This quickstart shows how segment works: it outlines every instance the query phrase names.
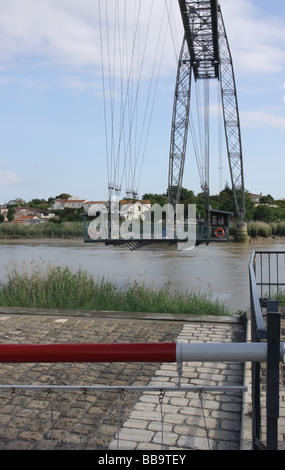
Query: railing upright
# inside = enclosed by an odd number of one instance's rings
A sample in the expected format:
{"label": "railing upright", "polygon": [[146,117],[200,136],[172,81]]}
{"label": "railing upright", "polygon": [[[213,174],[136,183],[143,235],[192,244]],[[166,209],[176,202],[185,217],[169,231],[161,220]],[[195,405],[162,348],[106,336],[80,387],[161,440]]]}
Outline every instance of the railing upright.
{"label": "railing upright", "polygon": [[[256,261],[255,254],[253,251],[249,266],[250,292],[251,314],[251,343],[260,342],[261,340],[266,338],[266,331],[259,300],[256,282]],[[252,362],[251,367],[252,389],[252,450],[258,450],[261,446],[260,442],[261,436],[261,415],[260,386],[261,366],[259,362]]]}
{"label": "railing upright", "polygon": [[[251,258],[249,266],[250,293],[251,311],[251,341],[256,342],[267,341],[266,382],[266,450],[277,450],[278,446],[279,392],[279,375],[280,353],[280,314],[278,311],[278,300],[279,288],[285,284],[280,282],[279,277],[279,263],[278,256],[282,252],[253,252]],[[261,366],[260,362],[252,362],[252,446],[253,450],[258,450],[265,447],[261,442]],[[274,286],[277,290],[275,294],[277,300],[263,298],[265,285],[269,289],[268,296],[271,297],[271,287]],[[271,255],[276,255],[276,276],[272,281],[272,274]],[[259,256],[260,266],[260,280],[258,283],[256,273],[257,255]],[[264,253],[268,257],[267,270],[267,276],[265,280],[263,257]],[[263,317],[262,306],[266,306],[266,327]],[[258,294],[258,285],[260,289],[260,295]]]}
{"label": "railing upright", "polygon": [[280,314],[278,310],[278,301],[268,300],[266,308],[267,312],[267,367],[266,386],[267,434],[266,436],[267,440],[267,450],[278,450],[278,430],[279,408],[279,376],[280,354]]}

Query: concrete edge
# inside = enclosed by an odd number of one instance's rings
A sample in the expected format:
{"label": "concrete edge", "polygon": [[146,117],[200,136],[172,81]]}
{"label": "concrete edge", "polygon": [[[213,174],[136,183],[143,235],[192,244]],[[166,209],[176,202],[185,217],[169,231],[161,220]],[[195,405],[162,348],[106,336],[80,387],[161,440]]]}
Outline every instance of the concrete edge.
{"label": "concrete edge", "polygon": [[155,321],[167,321],[190,322],[197,322],[195,321],[210,323],[208,322],[227,323],[231,323],[236,324],[241,322],[241,317],[237,316],[202,316],[158,313],[132,312],[112,311],[81,310],[53,309],[39,309],[16,307],[0,307],[0,315],[31,315],[54,316],[80,316],[101,318],[132,319]]}

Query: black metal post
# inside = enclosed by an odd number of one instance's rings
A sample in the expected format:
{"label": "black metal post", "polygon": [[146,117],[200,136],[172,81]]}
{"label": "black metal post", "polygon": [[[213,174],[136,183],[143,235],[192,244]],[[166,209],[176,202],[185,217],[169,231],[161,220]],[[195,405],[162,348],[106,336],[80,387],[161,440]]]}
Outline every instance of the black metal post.
{"label": "black metal post", "polygon": [[[255,254],[253,251],[249,267],[250,289],[251,311],[251,342],[259,342],[263,339],[266,339],[266,330],[262,314],[256,283],[256,271],[255,273],[256,261]],[[261,402],[260,398],[261,392],[261,364],[258,362],[252,362],[251,365],[252,393],[252,450],[259,450],[262,448],[261,439]]]}
{"label": "black metal post", "polygon": [[267,302],[267,370],[266,393],[267,428],[267,450],[278,450],[278,429],[279,407],[279,379],[280,357],[280,314],[278,311],[278,301],[268,301]]}

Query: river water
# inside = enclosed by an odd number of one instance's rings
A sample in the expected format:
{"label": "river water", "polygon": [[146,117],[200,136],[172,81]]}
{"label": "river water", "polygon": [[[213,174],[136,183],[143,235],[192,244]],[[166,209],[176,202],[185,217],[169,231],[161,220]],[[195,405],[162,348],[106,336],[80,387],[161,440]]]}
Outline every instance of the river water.
{"label": "river water", "polygon": [[153,288],[161,288],[169,282],[172,290],[187,291],[210,295],[213,300],[217,299],[229,307],[232,312],[249,308],[249,290],[248,267],[252,251],[285,251],[285,244],[282,240],[248,243],[212,243],[208,246],[202,245],[191,251],[179,251],[162,248],[147,248],[135,251],[131,251],[97,244],[86,244],[82,241],[44,241],[0,242],[0,275],[1,283],[5,281],[11,267],[15,266],[19,271],[24,270],[30,271],[34,267],[40,267],[44,270],[48,265],[59,266],[66,266],[75,271],[81,269],[88,272],[96,279],[104,278],[114,282],[121,287],[136,280],[137,282]]}

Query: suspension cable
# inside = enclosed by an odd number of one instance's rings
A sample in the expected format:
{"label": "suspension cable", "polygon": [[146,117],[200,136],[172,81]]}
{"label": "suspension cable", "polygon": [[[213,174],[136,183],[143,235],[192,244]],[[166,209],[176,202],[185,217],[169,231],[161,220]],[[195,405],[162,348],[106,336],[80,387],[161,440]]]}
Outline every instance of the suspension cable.
{"label": "suspension cable", "polygon": [[[165,49],[166,40],[167,34],[167,28],[164,33],[163,43],[160,56],[160,59],[158,63],[157,70],[156,80],[154,81],[154,75],[156,67],[159,49],[160,40],[162,35],[162,27],[164,23],[165,9],[164,7],[160,25],[157,45],[155,55],[155,59],[153,64],[151,78],[147,98],[144,117],[143,122],[142,130],[140,138],[134,170],[133,181],[133,187],[136,188],[136,192],[138,192],[138,187],[141,175],[142,169],[143,164],[146,152],[146,148],[154,107],[158,85],[163,57]],[[137,181],[135,181],[135,174],[137,169],[138,161],[142,145],[142,139],[147,117],[147,113],[150,101],[153,84],[154,83],[154,90],[152,96],[152,98],[149,115],[148,124],[145,136],[144,147],[142,151],[141,165],[140,166],[139,173]]]}
{"label": "suspension cable", "polygon": [[[151,1],[146,12],[143,0],[118,2],[114,0],[98,0],[99,20],[100,30],[101,63],[103,90],[104,116],[108,179],[109,200],[114,195],[119,196],[124,182],[126,183],[126,194],[137,194],[143,163],[145,158],[151,120],[153,115],[163,57],[167,36],[170,28],[173,44],[175,41],[175,29],[174,20],[172,16],[173,6],[169,0],[165,0],[161,11],[159,28],[152,28],[152,22],[155,17],[154,10],[155,0]],[[144,87],[144,74],[149,72],[150,78],[148,86]],[[146,98],[142,104],[139,100],[142,92],[146,92]],[[146,61],[153,58],[152,67],[146,67]],[[152,36],[157,33],[157,40]],[[152,47],[156,41],[156,48]]]}

